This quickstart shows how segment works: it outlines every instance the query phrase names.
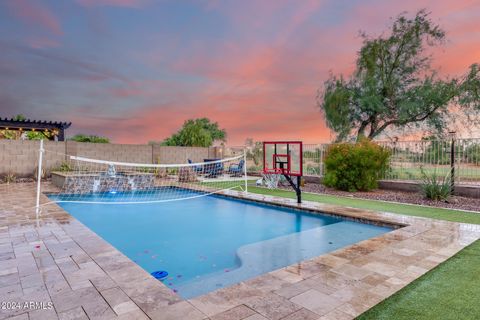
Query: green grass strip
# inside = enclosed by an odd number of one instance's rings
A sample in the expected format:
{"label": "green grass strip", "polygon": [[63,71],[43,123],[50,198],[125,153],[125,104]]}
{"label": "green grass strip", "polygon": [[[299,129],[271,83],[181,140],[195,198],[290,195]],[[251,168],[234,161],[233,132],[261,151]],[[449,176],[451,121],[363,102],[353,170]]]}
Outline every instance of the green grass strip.
{"label": "green grass strip", "polygon": [[[378,304],[358,317],[359,320],[374,319],[396,320],[465,319],[480,319],[480,305],[479,301],[480,293],[480,244],[479,240],[402,289],[389,298]],[[416,216],[459,222],[480,224],[480,214],[470,212],[396,203],[388,203],[380,201],[359,199],[320,194],[305,193],[302,195],[305,200],[337,205]],[[249,187],[249,192],[288,198],[295,198],[294,192],[282,190],[272,190],[255,187]]]}
{"label": "green grass strip", "polygon": [[475,242],[431,271],[411,283],[387,299],[360,315],[357,319],[361,320],[374,319],[396,320],[449,319],[480,319],[480,271],[480,240]]}
{"label": "green grass strip", "polygon": [[[392,203],[381,201],[342,197],[331,195],[322,194],[302,193],[302,199],[310,201],[314,201],[329,204],[352,207],[377,211],[396,213],[404,215],[415,216],[458,222],[480,224],[480,213],[432,207],[413,205],[409,205],[398,203]],[[272,190],[264,188],[249,186],[247,191],[254,193],[281,197],[290,198],[296,198],[295,192],[275,189]]]}

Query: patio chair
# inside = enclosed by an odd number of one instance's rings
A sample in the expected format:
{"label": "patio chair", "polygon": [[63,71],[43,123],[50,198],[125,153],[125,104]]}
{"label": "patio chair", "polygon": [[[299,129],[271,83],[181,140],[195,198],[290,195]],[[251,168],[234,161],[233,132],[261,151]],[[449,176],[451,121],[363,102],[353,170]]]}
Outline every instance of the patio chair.
{"label": "patio chair", "polygon": [[243,175],[244,168],[245,162],[242,158],[242,160],[240,160],[238,164],[233,164],[229,166],[228,172],[231,176],[235,177],[239,177]]}
{"label": "patio chair", "polygon": [[[192,170],[196,173],[202,174],[203,172],[203,167],[201,166],[192,166]],[[191,159],[189,159],[187,160],[189,164],[192,164],[193,163]]]}
{"label": "patio chair", "polygon": [[[204,172],[205,173],[207,178],[215,178],[222,174],[223,174],[224,168],[224,164],[221,162],[213,162],[215,163],[205,165]],[[220,159],[204,159],[204,162],[211,162],[219,160]]]}

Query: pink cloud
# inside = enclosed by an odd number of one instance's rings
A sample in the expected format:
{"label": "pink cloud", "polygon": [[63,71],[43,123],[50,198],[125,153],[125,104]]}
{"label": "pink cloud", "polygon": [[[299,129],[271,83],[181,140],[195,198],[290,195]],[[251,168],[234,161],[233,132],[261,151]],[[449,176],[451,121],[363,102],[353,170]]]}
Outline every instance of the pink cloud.
{"label": "pink cloud", "polygon": [[27,41],[30,47],[37,49],[41,49],[58,47],[60,45],[58,41],[51,39],[43,37],[37,37],[39,38],[34,38],[30,39]]}
{"label": "pink cloud", "polygon": [[20,0],[11,0],[7,2],[9,8],[13,13],[13,14],[26,23],[36,25],[46,29],[56,35],[62,35],[63,33],[60,23],[56,16],[45,6],[42,6],[38,1]]}
{"label": "pink cloud", "polygon": [[[187,58],[180,58],[171,65],[175,72],[195,75],[212,80],[212,84],[203,86],[201,90],[190,97],[191,103],[181,98],[167,106],[161,105],[142,108],[137,115],[143,121],[151,121],[153,125],[145,127],[145,135],[151,139],[160,140],[175,131],[186,118],[208,116],[227,129],[230,144],[241,144],[246,137],[252,136],[256,139],[300,138],[311,143],[330,140],[331,134],[316,106],[315,95],[330,71],[336,74],[342,73],[348,76],[354,69],[357,51],[362,44],[357,32],[362,29],[373,35],[386,29],[388,25],[387,16],[394,17],[402,11],[400,7],[382,5],[374,11],[371,6],[357,8],[342,23],[322,32],[305,24],[311,12],[320,9],[321,3],[313,2],[299,7],[298,12],[293,12],[291,20],[285,22],[285,26],[279,30],[278,35],[271,43],[260,43],[224,42],[213,49],[199,43]],[[463,18],[459,24],[452,24],[452,18],[444,16],[451,14],[460,15],[473,7],[467,3],[457,3],[456,5],[440,6],[439,13],[433,17],[434,21],[442,17],[448,21],[438,21],[452,36],[457,44],[453,47],[447,46],[433,52],[442,74],[456,75],[463,71],[480,56],[478,45],[472,40],[479,31],[475,18]],[[403,4],[412,14],[429,3],[407,0]],[[287,41],[297,36],[297,32],[307,41],[298,49]],[[250,17],[239,13],[234,23],[244,24]],[[156,125],[166,114],[170,120],[160,128]],[[209,9],[220,10],[221,3],[214,2]],[[261,19],[262,23],[269,24],[268,19]],[[256,32],[248,26],[246,32]],[[133,142],[125,135],[120,138]]]}
{"label": "pink cloud", "polygon": [[[216,83],[205,85],[195,92],[190,88],[183,88],[171,84],[169,88],[155,82],[145,82],[121,89],[116,89],[111,93],[117,98],[140,97],[146,98],[156,90],[158,97],[164,99],[165,103],[154,103],[150,105],[137,106],[120,121],[111,122],[107,119],[85,119],[80,122],[88,124],[89,128],[105,128],[105,134],[115,138],[117,142],[132,143],[145,142],[151,140],[162,140],[180,128],[185,119],[200,117],[206,117],[219,122],[220,126],[226,128],[229,136],[228,144],[242,144],[247,137],[252,137],[256,139],[296,139],[300,138],[309,143],[330,140],[330,132],[326,127],[315,104],[316,83],[293,85],[287,90],[278,89],[274,84],[268,83],[260,91],[255,85],[231,87],[230,85],[220,86]],[[163,89],[169,94],[161,94]],[[145,92],[138,92],[140,87]],[[149,100],[153,101],[154,97],[150,96]]]}
{"label": "pink cloud", "polygon": [[132,8],[139,8],[144,6],[147,2],[146,0],[77,0],[76,2],[81,5],[86,7],[105,6],[127,7]]}
{"label": "pink cloud", "polygon": [[[322,9],[323,1],[289,1],[229,2],[213,0],[207,2],[205,10],[216,11],[226,19],[234,31],[223,40],[210,43],[208,39],[196,38],[187,44],[188,48],[182,49],[184,38],[152,33],[148,37],[155,48],[124,52],[136,62],[149,67],[149,75],[138,74],[139,79],[127,79],[98,65],[70,59],[61,55],[48,57],[60,62],[93,80],[115,79],[120,80],[106,87],[98,86],[98,97],[91,107],[71,107],[79,111],[70,119],[80,131],[111,136],[115,142],[132,143],[144,143],[150,140],[162,140],[177,130],[187,118],[208,117],[228,130],[228,145],[242,144],[247,136],[256,139],[301,139],[308,144],[328,141],[332,136],[316,106],[315,97],[330,73],[348,75],[354,70],[357,51],[362,44],[357,32],[361,29],[374,36],[387,29],[388,17],[397,15],[405,9],[412,15],[423,7],[435,8],[433,19],[447,30],[448,43],[440,50],[434,52],[435,65],[440,66],[441,75],[464,73],[468,65],[479,60],[478,31],[478,4],[472,1],[458,1],[454,3],[437,3],[432,0],[362,3],[346,12],[341,21],[322,27],[321,23],[312,23],[312,17]],[[87,7],[102,6],[140,7],[148,3],[140,0],[76,0],[79,4]],[[32,47],[47,47],[55,43],[38,39],[31,42]],[[162,79],[142,79],[143,76]],[[109,116],[120,114],[121,118]]]}

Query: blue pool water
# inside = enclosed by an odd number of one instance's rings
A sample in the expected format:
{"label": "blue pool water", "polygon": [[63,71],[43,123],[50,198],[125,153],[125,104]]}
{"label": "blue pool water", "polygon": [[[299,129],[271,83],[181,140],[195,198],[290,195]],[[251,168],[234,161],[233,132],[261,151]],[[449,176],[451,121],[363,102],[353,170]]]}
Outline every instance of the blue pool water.
{"label": "blue pool water", "polygon": [[[150,273],[157,271],[167,271],[170,275],[162,282],[184,298],[194,297],[324,253],[388,232],[391,228],[359,223],[325,215],[314,215],[301,211],[211,195],[180,201],[119,205],[63,202],[59,203],[64,209]],[[94,201],[99,198],[111,197],[112,200],[120,195],[94,194],[75,198],[78,200]],[[169,189],[169,196],[176,192],[183,192],[180,196],[185,197],[185,190],[176,190]],[[62,195],[50,196],[55,200],[62,200]],[[144,200],[146,195],[138,193],[138,197]],[[128,194],[129,199],[135,199],[135,194]]]}

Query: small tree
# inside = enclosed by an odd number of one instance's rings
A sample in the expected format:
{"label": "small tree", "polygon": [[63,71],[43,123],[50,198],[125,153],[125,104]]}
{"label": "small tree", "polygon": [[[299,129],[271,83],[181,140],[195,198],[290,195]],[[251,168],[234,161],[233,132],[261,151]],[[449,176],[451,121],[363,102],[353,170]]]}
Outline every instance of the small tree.
{"label": "small tree", "polygon": [[445,38],[445,32],[431,21],[427,12],[420,10],[412,20],[401,14],[393,24],[389,35],[372,38],[362,33],[364,41],[357,58],[356,69],[349,81],[342,76],[332,76],[325,82],[324,89],[318,99],[318,104],[325,116],[328,126],[337,133],[338,141],[353,136],[374,138],[389,128],[400,128],[410,125],[424,125],[438,132],[444,131],[448,117],[448,107],[453,104],[460,106],[465,110],[480,110],[480,73],[478,64],[473,64],[463,78],[438,79],[436,71],[430,68],[431,58],[426,52],[427,47],[439,45]]}
{"label": "small tree", "polygon": [[13,120],[18,121],[24,121],[26,120],[26,116],[22,114],[17,114],[13,119]]}
{"label": "small tree", "polygon": [[161,144],[165,146],[180,146],[203,147],[208,147],[212,145],[214,141],[225,141],[226,137],[226,133],[225,129],[220,129],[217,122],[212,123],[208,118],[201,118],[199,119],[192,119],[185,121],[181,129],[170,137],[164,140]]}
{"label": "small tree", "polygon": [[98,143],[108,143],[111,141],[106,137],[104,137],[93,135],[77,134],[69,139],[69,140],[79,142]]}

